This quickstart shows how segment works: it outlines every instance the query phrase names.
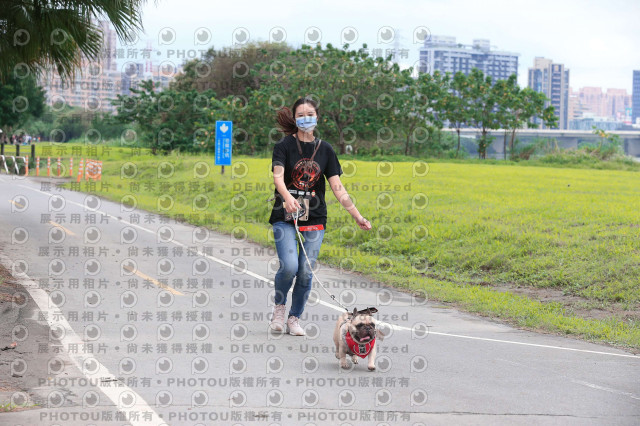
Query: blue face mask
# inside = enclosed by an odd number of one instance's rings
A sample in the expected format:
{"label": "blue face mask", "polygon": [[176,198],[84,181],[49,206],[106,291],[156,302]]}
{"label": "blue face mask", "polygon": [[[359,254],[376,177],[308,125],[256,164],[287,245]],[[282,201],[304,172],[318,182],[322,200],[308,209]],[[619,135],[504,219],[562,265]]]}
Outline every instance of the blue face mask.
{"label": "blue face mask", "polygon": [[302,117],[298,117],[296,120],[296,124],[298,128],[304,132],[311,132],[316,127],[317,123],[317,117],[315,116],[304,116]]}

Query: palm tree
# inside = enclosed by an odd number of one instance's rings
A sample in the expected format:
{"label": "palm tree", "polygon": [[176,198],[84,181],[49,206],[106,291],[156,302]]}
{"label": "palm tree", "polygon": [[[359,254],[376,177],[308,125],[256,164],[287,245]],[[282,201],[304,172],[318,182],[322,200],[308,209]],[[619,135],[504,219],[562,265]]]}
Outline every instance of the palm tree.
{"label": "palm tree", "polygon": [[63,80],[71,79],[76,69],[80,67],[83,55],[90,59],[98,59],[102,44],[102,32],[97,19],[105,19],[111,22],[120,40],[131,40],[138,30],[143,30],[140,10],[147,0],[0,0],[0,81],[4,81],[14,70],[15,66],[27,67],[30,72],[39,76],[43,68],[53,66]]}

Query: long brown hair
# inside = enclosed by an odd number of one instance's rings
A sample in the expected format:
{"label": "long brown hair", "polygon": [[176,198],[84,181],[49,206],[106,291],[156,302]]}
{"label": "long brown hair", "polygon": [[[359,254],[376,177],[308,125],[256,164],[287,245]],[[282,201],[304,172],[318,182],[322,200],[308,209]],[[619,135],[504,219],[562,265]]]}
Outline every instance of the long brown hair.
{"label": "long brown hair", "polygon": [[318,109],[317,102],[312,99],[308,97],[300,98],[294,103],[292,110],[291,111],[288,107],[284,107],[277,111],[277,121],[280,128],[279,130],[286,135],[291,135],[297,132],[298,128],[296,122],[294,118],[294,114],[298,106],[304,104],[308,104],[312,106],[316,112],[316,116],[318,116]]}

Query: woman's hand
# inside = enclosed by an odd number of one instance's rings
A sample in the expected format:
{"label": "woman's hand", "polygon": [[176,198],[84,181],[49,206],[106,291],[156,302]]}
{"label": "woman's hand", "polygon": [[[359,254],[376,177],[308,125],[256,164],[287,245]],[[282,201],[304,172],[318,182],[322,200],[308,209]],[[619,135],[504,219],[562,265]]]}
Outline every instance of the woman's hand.
{"label": "woman's hand", "polygon": [[290,195],[287,200],[284,204],[286,212],[291,213],[293,213],[302,208],[297,200],[297,199]]}
{"label": "woman's hand", "polygon": [[360,217],[356,218],[356,222],[361,229],[364,230],[370,230],[372,227],[369,221],[362,216],[358,216]]}

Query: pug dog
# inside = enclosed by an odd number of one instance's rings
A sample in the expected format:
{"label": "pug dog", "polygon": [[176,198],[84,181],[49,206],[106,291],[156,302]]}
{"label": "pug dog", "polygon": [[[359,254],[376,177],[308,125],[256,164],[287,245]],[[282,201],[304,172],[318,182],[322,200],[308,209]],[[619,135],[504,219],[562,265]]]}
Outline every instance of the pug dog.
{"label": "pug dog", "polygon": [[336,350],[335,356],[340,362],[342,368],[348,368],[346,357],[349,354],[354,365],[358,363],[358,357],[364,358],[368,356],[368,369],[371,371],[375,370],[376,343],[376,339],[383,340],[384,334],[380,330],[376,329],[376,320],[371,316],[378,311],[376,308],[369,308],[359,311],[355,307],[352,313],[346,312],[339,317],[336,323],[333,337]]}

